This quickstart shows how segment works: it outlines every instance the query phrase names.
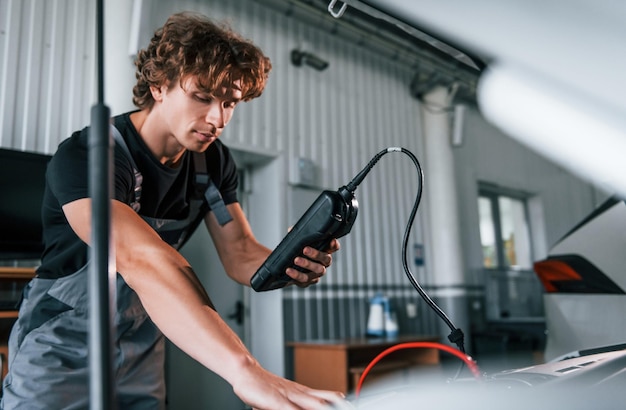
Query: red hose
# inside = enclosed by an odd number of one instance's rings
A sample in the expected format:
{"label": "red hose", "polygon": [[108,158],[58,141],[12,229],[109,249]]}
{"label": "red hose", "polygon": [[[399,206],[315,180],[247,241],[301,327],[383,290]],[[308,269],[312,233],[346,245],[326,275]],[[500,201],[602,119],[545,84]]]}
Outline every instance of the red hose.
{"label": "red hose", "polygon": [[368,365],[363,372],[356,387],[355,395],[358,397],[364,381],[368,374],[374,366],[376,364],[386,356],[391,353],[398,350],[412,348],[434,348],[445,351],[463,360],[470,370],[476,379],[480,379],[481,375],[480,371],[475,361],[468,355],[455,348],[440,343],[432,342],[409,342],[391,346],[393,347],[388,348],[376,356]]}

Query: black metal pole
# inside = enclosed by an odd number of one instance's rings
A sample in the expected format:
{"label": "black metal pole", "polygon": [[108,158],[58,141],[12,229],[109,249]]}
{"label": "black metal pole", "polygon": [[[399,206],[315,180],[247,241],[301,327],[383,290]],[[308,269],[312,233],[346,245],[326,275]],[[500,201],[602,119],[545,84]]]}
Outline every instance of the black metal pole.
{"label": "black metal pole", "polygon": [[97,0],[96,16],[97,88],[97,103],[91,108],[91,130],[89,138],[89,190],[92,203],[92,221],[89,276],[90,323],[89,330],[90,401],[90,410],[108,410],[114,408],[116,402],[112,374],[112,337],[111,333],[112,323],[111,307],[115,305],[115,272],[109,275],[110,235],[110,201],[112,189],[111,175],[112,165],[112,139],[109,128],[110,110],[104,103],[104,0]]}

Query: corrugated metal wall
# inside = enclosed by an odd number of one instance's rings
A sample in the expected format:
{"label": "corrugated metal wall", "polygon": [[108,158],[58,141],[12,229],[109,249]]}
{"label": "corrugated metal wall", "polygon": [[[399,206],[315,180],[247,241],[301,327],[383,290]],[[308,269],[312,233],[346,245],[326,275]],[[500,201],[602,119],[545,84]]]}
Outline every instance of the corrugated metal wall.
{"label": "corrugated metal wall", "polygon": [[89,120],[89,113],[95,94],[94,80],[95,74],[94,48],[95,2],[79,0],[0,0],[0,147],[48,153],[54,152],[59,141],[69,136],[70,132],[86,125]]}
{"label": "corrugated metal wall", "polygon": [[[217,19],[227,19],[235,29],[258,44],[271,57],[273,68],[268,86],[260,100],[241,106],[222,138],[233,146],[265,152],[280,152],[288,162],[303,157],[315,162],[321,172],[320,188],[335,189],[351,180],[377,152],[389,146],[405,146],[419,157],[421,144],[418,101],[410,96],[409,85],[414,72],[412,67],[392,61],[325,30],[299,21],[278,9],[265,6],[262,1],[233,0],[226,2],[202,0],[171,3],[162,1],[155,8],[157,16],[155,23],[160,25],[173,11],[197,10]],[[331,272],[320,285],[306,290],[290,289],[284,291],[285,339],[290,340],[362,336],[365,332],[369,300],[376,291],[382,291],[400,308],[410,302],[419,304],[417,293],[411,287],[401,266],[401,242],[417,188],[417,173],[410,159],[399,154],[389,154],[380,161],[356,192],[361,207],[353,233],[342,240],[342,250],[336,257]],[[330,63],[328,68],[321,72],[308,67],[295,67],[290,62],[290,51],[297,48],[312,52]],[[430,315],[424,315],[418,320],[406,318],[403,309],[398,309],[399,320],[405,332],[435,332],[436,325]],[[409,246],[416,242],[423,243],[418,217]]]}
{"label": "corrugated metal wall", "polygon": [[[234,9],[217,15],[219,7],[202,2],[198,3],[200,11],[232,19],[233,26],[258,43],[272,59],[274,68],[268,88],[261,101],[245,105],[238,113],[225,139],[233,144],[283,152],[287,161],[302,157],[312,160],[321,170],[320,188],[335,189],[351,180],[367,163],[375,153],[389,146],[404,146],[419,156],[421,143],[418,102],[410,96],[408,88],[413,72],[411,67],[398,64],[323,30],[299,22],[283,14],[253,3],[248,7],[241,7],[241,0],[228,3]],[[337,255],[331,272],[320,285],[306,290],[290,289],[285,291],[285,336],[287,340],[360,336],[364,334],[369,300],[376,291],[384,291],[400,308],[410,301],[419,304],[416,294],[407,281],[401,265],[401,241],[417,188],[417,174],[409,158],[398,154],[389,154],[380,161],[356,192],[360,205],[358,218],[352,234],[342,239],[342,251]],[[331,63],[327,70],[319,72],[309,67],[294,67],[289,60],[289,54],[293,48],[306,48]],[[403,332],[427,331],[428,325],[405,318],[403,310],[398,309]],[[410,247],[416,242],[422,243],[419,223],[414,227]],[[177,8],[190,8],[189,4]],[[429,314],[422,319],[428,322]]]}
{"label": "corrugated metal wall", "polygon": [[[174,11],[197,10],[214,18],[228,20],[235,29],[258,44],[271,57],[274,69],[262,99],[241,105],[223,138],[230,145],[254,151],[280,153],[288,162],[302,156],[313,161],[321,171],[320,188],[335,189],[351,180],[377,152],[389,146],[404,146],[420,157],[421,145],[418,102],[409,95],[409,84],[415,70],[406,64],[393,61],[330,32],[321,25],[306,24],[290,17],[289,12],[266,6],[261,0],[143,1],[143,9],[152,16],[151,26],[141,28],[151,33]],[[88,124],[90,108],[95,98],[94,31],[95,2],[82,0],[0,0],[0,56],[1,146],[50,153],[74,130]],[[407,300],[416,301],[417,297],[405,277],[401,264],[401,241],[417,188],[417,175],[412,162],[402,154],[389,154],[380,161],[356,192],[361,206],[354,232],[342,241],[343,249],[336,257],[332,272],[322,286],[307,290],[284,291],[286,310],[286,338],[337,337],[363,335],[368,299],[381,289],[402,307]],[[290,53],[296,47],[317,54],[331,64],[321,73],[309,67],[295,67],[290,62]],[[406,331],[421,331],[425,325],[399,317]],[[410,244],[423,242],[418,213]],[[285,214],[289,204],[276,204]],[[423,267],[415,273],[424,276]]]}

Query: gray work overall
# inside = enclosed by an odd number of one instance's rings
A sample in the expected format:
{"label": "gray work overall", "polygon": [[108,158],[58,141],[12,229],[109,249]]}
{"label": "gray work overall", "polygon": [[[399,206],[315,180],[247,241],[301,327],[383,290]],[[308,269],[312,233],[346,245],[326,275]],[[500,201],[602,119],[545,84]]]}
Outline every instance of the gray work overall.
{"label": "gray work overall", "polygon": [[[9,338],[9,361],[10,371],[5,380],[1,405],[1,409],[89,409],[89,375],[88,342],[89,317],[88,306],[88,265],[73,274],[57,279],[34,278],[25,288],[18,318]],[[165,346],[164,337],[148,316],[135,292],[126,283],[118,273],[116,280],[117,300],[116,313],[114,319],[113,374],[118,409],[165,409],[164,363],[165,359]],[[183,235],[188,234],[188,228],[199,215],[202,199],[191,199],[189,216],[183,220],[169,220],[142,217],[169,243],[177,249],[183,242]],[[221,195],[210,181],[206,196],[210,203],[221,200]],[[223,202],[212,207],[221,211],[219,220],[222,225],[228,222],[230,216]],[[141,188],[136,190],[134,209],[138,211]],[[141,176],[130,157],[135,169],[136,185],[140,185]],[[123,148],[128,151],[122,139]]]}

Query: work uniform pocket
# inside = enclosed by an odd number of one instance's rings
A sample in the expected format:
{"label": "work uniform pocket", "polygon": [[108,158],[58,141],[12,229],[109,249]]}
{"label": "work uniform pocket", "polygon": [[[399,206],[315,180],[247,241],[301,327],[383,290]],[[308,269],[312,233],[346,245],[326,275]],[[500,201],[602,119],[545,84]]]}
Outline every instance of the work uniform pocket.
{"label": "work uniform pocket", "polygon": [[47,279],[35,277],[26,287],[23,294],[24,295],[20,310],[19,316],[12,334],[15,345],[11,347],[18,349],[27,335],[47,322],[65,312],[76,309],[81,313],[86,311],[87,293],[87,273],[85,267],[71,275],[56,279]]}
{"label": "work uniform pocket", "polygon": [[72,309],[68,305],[51,296],[47,292],[54,283],[54,279],[48,279],[34,278],[27,286],[24,291],[24,298],[21,304],[18,318],[12,331],[12,337],[16,345],[10,347],[19,349],[25,337],[32,331],[58,315]]}

